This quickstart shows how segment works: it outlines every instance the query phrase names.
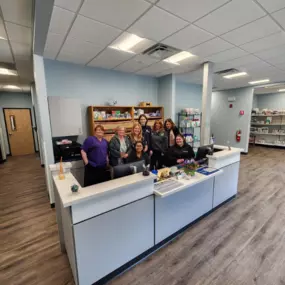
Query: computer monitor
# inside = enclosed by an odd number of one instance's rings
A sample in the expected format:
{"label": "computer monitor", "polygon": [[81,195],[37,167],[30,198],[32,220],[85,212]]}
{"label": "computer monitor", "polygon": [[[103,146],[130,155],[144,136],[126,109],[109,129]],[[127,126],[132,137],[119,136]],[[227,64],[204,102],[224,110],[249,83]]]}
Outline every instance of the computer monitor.
{"label": "computer monitor", "polygon": [[198,148],[198,150],[195,160],[198,161],[202,160],[206,158],[208,154],[212,154],[213,152],[213,145],[204,145],[206,146],[202,146]]}
{"label": "computer monitor", "polygon": [[[142,161],[138,161],[126,164],[123,164],[113,167],[113,177],[114,179],[119,178],[133,174],[134,174],[134,172],[138,173],[143,172],[144,168],[143,166],[145,163],[145,161],[143,159]],[[136,171],[134,171],[134,167],[136,167]]]}

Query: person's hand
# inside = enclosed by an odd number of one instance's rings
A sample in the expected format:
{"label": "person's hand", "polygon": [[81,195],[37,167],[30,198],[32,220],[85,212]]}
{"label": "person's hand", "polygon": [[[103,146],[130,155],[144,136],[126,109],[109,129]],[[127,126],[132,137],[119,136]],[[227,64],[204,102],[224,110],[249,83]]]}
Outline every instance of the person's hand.
{"label": "person's hand", "polygon": [[85,166],[88,165],[89,161],[87,160],[84,161]]}
{"label": "person's hand", "polygon": [[127,152],[124,156],[124,158],[127,158],[128,156]]}
{"label": "person's hand", "polygon": [[121,158],[124,158],[125,157],[125,153],[123,152],[121,152],[120,155]]}
{"label": "person's hand", "polygon": [[178,158],[177,163],[179,163],[179,164],[184,162],[184,159],[179,159]]}
{"label": "person's hand", "polygon": [[151,149],[149,153],[150,155],[151,157],[153,153],[153,152]]}

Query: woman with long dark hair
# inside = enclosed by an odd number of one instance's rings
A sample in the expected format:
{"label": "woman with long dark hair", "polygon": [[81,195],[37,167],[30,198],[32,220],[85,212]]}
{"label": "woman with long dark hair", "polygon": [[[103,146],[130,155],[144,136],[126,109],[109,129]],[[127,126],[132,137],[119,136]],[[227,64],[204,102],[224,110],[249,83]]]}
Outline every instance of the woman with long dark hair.
{"label": "woman with long dark hair", "polygon": [[167,118],[169,119],[166,119],[164,124],[164,128],[167,133],[168,139],[168,147],[170,147],[174,145],[175,143],[175,137],[179,134],[179,130],[178,129],[174,123],[171,118]]}
{"label": "woman with long dark hair", "polygon": [[145,143],[146,143],[147,147],[143,150],[146,150],[144,151],[151,155],[152,153],[151,138],[152,132],[151,127],[147,125],[148,123],[148,119],[146,115],[143,114],[139,116],[138,122],[141,126],[142,127],[142,131]]}

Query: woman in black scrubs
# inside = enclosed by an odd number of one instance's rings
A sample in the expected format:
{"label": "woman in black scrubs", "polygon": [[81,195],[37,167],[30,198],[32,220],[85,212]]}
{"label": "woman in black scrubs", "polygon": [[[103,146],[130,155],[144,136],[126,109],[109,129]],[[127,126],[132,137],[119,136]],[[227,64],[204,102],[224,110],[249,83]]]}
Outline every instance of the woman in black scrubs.
{"label": "woman in black scrubs", "polygon": [[150,164],[150,160],[148,154],[145,152],[144,151],[143,143],[140,141],[136,141],[134,145],[134,149],[131,152],[128,158],[127,159],[127,163],[130,163],[143,160],[145,161],[145,164],[146,166]]}
{"label": "woman in black scrubs", "polygon": [[165,164],[168,166],[172,166],[183,163],[186,160],[190,160],[195,158],[195,154],[192,147],[186,143],[184,138],[182,134],[178,134],[175,139],[175,145],[170,148],[167,153],[165,159]]}
{"label": "woman in black scrubs", "polygon": [[151,127],[147,125],[148,121],[146,115],[142,114],[141,116],[140,114],[138,121],[142,128],[142,132],[143,134],[144,140],[147,146],[147,149],[145,149],[145,153],[146,152],[150,155],[152,155],[151,137],[152,132]]}

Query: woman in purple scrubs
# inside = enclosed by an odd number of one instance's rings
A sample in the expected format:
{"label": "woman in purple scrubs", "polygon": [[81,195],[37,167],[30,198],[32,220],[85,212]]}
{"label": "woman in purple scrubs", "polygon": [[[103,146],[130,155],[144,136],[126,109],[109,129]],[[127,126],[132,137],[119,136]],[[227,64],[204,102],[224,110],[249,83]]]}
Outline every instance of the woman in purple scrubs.
{"label": "woman in purple scrubs", "polygon": [[107,169],[108,163],[108,144],[107,140],[103,138],[104,134],[104,127],[101,125],[96,125],[94,131],[94,136],[89,136],[84,142],[81,148],[81,154],[85,165],[84,186],[85,187],[95,184],[99,183],[104,182],[110,179],[109,171],[108,173]]}

